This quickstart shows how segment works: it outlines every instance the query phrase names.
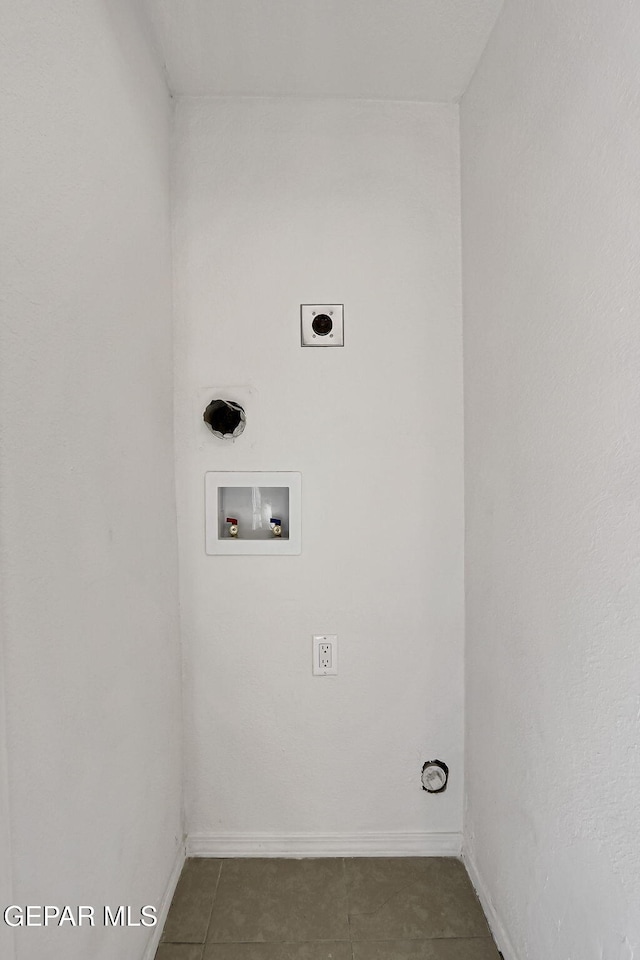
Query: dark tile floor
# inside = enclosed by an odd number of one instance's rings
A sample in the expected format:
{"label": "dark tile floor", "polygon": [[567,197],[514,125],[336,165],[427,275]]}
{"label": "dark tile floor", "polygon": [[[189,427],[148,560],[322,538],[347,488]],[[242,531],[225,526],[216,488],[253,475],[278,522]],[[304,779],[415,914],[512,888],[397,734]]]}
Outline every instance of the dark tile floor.
{"label": "dark tile floor", "polygon": [[441,858],[292,859],[191,859],[186,862],[167,919],[155,960],[500,960],[487,924],[463,865],[455,859]]}

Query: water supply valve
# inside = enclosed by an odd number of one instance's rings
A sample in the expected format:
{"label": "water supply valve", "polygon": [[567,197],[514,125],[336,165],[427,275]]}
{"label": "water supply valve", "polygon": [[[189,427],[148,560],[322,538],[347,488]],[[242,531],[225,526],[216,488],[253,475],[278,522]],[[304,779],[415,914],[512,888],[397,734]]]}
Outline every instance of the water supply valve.
{"label": "water supply valve", "polygon": [[277,518],[271,518],[270,522],[272,525],[272,532],[275,537],[281,537],[282,533],[282,523],[281,519]]}
{"label": "water supply valve", "polygon": [[234,518],[226,517],[226,523],[230,524],[229,528],[229,533],[230,537],[237,538],[239,530],[238,518]]}

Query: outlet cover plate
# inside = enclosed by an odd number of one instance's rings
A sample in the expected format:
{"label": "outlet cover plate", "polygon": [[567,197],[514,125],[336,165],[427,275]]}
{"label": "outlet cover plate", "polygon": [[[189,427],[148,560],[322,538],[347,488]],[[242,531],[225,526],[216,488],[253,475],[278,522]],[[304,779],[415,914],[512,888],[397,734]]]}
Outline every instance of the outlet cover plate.
{"label": "outlet cover plate", "polygon": [[313,654],[312,671],[314,676],[337,676],[338,672],[338,666],[337,635],[313,635]]}
{"label": "outlet cover plate", "polygon": [[[344,304],[301,304],[301,346],[326,347],[339,347],[344,346]],[[317,324],[318,318],[323,318],[323,323]],[[313,329],[315,321],[317,329]]]}

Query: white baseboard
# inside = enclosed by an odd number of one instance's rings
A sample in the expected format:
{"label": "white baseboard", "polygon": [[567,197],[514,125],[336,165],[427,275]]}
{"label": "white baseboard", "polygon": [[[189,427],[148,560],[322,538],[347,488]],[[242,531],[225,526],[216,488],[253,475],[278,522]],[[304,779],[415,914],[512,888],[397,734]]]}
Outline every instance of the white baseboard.
{"label": "white baseboard", "polygon": [[505,960],[518,960],[516,952],[504,926],[496,910],[491,897],[474,861],[468,850],[464,847],[462,857],[469,876],[478,896],[491,930],[494,939]]}
{"label": "white baseboard", "polygon": [[154,960],[171,903],[186,857],[184,844],[181,844],[177,852],[174,864],[158,907],[157,922],[151,931],[151,935],[144,952],[142,960]]}
{"label": "white baseboard", "polygon": [[186,846],[187,856],[232,858],[241,857],[278,857],[287,858],[332,857],[460,856],[462,839],[459,833],[399,833],[330,834],[294,834],[278,835],[265,833],[219,834],[192,834],[187,837]]}

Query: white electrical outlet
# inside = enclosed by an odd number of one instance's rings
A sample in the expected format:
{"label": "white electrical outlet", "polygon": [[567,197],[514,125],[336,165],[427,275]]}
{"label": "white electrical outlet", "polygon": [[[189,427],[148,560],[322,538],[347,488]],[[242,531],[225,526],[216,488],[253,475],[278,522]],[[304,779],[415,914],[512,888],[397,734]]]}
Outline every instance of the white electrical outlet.
{"label": "white electrical outlet", "polygon": [[336,676],[338,672],[337,647],[337,635],[315,635],[313,638],[313,675],[320,676]]}

